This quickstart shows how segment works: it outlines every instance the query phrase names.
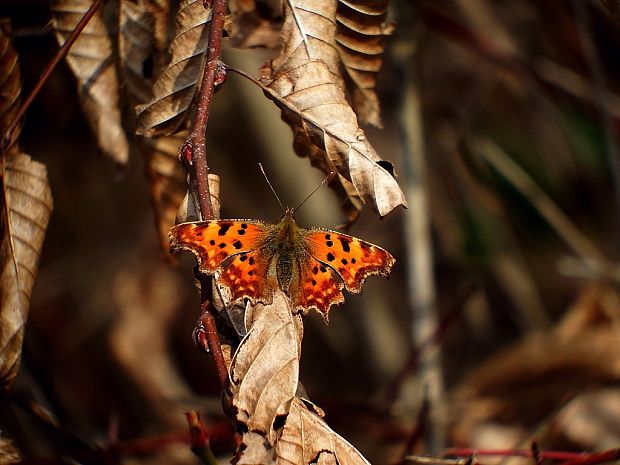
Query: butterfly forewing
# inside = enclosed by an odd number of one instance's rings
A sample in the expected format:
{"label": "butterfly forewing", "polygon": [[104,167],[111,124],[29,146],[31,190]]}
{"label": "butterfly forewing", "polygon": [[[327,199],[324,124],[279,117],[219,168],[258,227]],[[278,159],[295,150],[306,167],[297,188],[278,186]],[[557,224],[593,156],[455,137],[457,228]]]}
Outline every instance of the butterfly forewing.
{"label": "butterfly forewing", "polygon": [[375,274],[388,277],[392,266],[395,260],[387,251],[375,245],[357,238],[331,230],[313,229],[306,231],[305,238],[306,247],[310,255],[321,262],[330,266],[339,274],[347,290],[353,293],[360,293],[364,282],[367,276]]}
{"label": "butterfly forewing", "polygon": [[224,260],[236,254],[253,250],[261,247],[265,242],[270,226],[265,223],[254,220],[213,220],[201,222],[184,223],[175,226],[170,230],[171,250],[176,251],[180,249],[190,250],[198,257],[200,270],[211,274],[218,269]]}

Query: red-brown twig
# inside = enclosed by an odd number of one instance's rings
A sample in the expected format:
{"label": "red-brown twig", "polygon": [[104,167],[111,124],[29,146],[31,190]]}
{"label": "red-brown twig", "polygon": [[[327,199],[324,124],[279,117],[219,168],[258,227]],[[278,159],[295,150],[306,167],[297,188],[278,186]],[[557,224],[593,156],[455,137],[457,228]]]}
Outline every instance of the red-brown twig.
{"label": "red-brown twig", "polygon": [[[185,144],[185,149],[191,150],[192,162],[192,172],[196,182],[202,219],[213,219],[213,211],[208,180],[208,169],[206,149],[206,131],[214,89],[217,80],[221,79],[217,75],[221,54],[221,44],[226,8],[226,0],[213,0],[212,5],[212,17],[210,25],[206,63],[196,111],[190,135]],[[222,387],[226,386],[227,378],[227,370],[221,349],[214,318],[210,310],[211,306],[210,299],[211,280],[206,277],[201,277],[201,320],[209,346],[210,351],[213,357]]]}
{"label": "red-brown twig", "polygon": [[31,104],[58,64],[67,54],[71,47],[90,20],[106,0],[95,0],[81,19],[62,46],[50,62],[46,66],[36,84],[26,99],[25,99],[16,115],[7,128],[0,142],[0,151],[4,156],[4,152],[8,149],[13,133],[19,124]]}
{"label": "red-brown twig", "polygon": [[[564,461],[559,465],[591,465],[620,460],[620,449],[611,449],[607,451],[590,453],[586,452],[581,453],[557,451],[539,451],[537,455],[542,460],[560,460]],[[504,450],[482,449],[456,448],[452,448],[444,451],[443,456],[459,457],[480,456],[528,457],[534,457],[535,453],[531,450]]]}

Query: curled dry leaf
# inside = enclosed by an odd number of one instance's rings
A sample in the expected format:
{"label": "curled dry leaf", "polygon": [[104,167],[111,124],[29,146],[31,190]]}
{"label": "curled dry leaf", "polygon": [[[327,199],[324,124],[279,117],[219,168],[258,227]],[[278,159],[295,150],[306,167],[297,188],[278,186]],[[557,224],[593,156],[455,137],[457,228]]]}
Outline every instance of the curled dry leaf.
{"label": "curled dry leaf", "polygon": [[[302,156],[308,156],[314,164],[327,172],[336,171],[352,184],[362,201],[373,207],[382,217],[399,205],[406,206],[405,198],[393,176],[391,164],[381,159],[367,139],[358,124],[356,116],[346,99],[341,78],[338,73],[339,59],[335,46],[336,34],[336,4],[331,2],[314,2],[307,0],[292,2],[287,2],[284,9],[283,46],[281,54],[270,65],[263,68],[262,82],[266,85],[268,94],[282,110],[283,117],[295,132],[295,151]],[[349,192],[348,187],[343,187],[339,193]]]}
{"label": "curled dry leaf", "polygon": [[165,46],[166,37],[169,2],[161,0],[121,0],[119,7],[119,56],[125,89],[133,104],[141,104],[150,100],[154,69],[159,69]]}
{"label": "curled dry leaf", "polygon": [[19,453],[9,439],[0,436],[0,464],[5,465],[11,465],[15,464],[22,463],[22,459]]}
{"label": "curled dry leaf", "polygon": [[0,388],[10,388],[18,370],[24,333],[30,302],[31,291],[36,277],[39,258],[52,207],[52,198],[45,166],[23,153],[2,158],[2,215],[0,219],[2,238],[0,249],[1,270],[0,277]]}
{"label": "curled dry leaf", "polygon": [[[10,27],[7,21],[0,21],[0,129],[2,133],[0,137],[3,137],[5,131],[12,122],[18,111],[20,106],[21,84],[21,78],[18,63],[18,57],[12,46],[10,36]],[[16,142],[20,132],[19,128],[13,132],[11,140],[8,146],[8,154],[14,154],[20,150]]]}
{"label": "curled dry leaf", "polygon": [[[119,85],[115,65],[115,57],[110,36],[100,8],[89,22],[69,51],[66,60],[77,79],[81,104],[88,121],[104,154],[123,166],[127,163],[129,151],[127,138],[123,128],[119,103]],[[62,45],[92,4],[92,0],[55,0],[52,5],[52,19],[58,42]]]}
{"label": "curled dry leaf", "polygon": [[162,248],[166,255],[169,249],[168,230],[174,225],[178,210],[187,191],[186,177],[177,155],[178,149],[188,134],[185,132],[159,139],[141,139],[141,145],[145,160],[145,170],[149,184],[150,196],[155,216],[155,220]]}
{"label": "curled dry leaf", "polygon": [[338,26],[336,36],[336,46],[344,68],[352,83],[351,90],[352,104],[360,120],[365,124],[371,124],[377,127],[382,127],[379,102],[375,88],[378,74],[382,66],[386,39],[393,31],[394,27],[392,23],[386,23],[387,17],[388,0],[375,0],[370,2],[361,0],[339,0],[336,19]]}
{"label": "curled dry leaf", "polygon": [[346,180],[350,181],[364,204],[370,205],[382,216],[386,215],[398,205],[407,206],[404,196],[393,176],[391,163],[381,159],[358,126],[355,114],[347,102],[341,87],[336,84],[327,66],[322,61],[311,61],[282,73],[276,72],[268,82],[267,91],[283,111],[283,115],[295,132],[295,147],[298,154],[322,158],[313,162],[320,167],[328,167],[342,175]]}
{"label": "curled dry leaf", "polygon": [[236,419],[246,425],[250,431],[259,432],[266,437],[270,444],[274,444],[277,432],[277,418],[286,418],[297,389],[299,370],[300,347],[303,328],[300,315],[292,315],[288,300],[282,291],[278,291],[274,296],[272,305],[257,304],[245,319],[249,331],[242,341],[233,358],[230,370],[230,391],[232,398],[232,404],[236,412]]}
{"label": "curled dry leaf", "polygon": [[260,434],[250,431],[243,436],[241,449],[236,458],[236,465],[254,465],[283,464],[307,465],[311,464],[332,465],[369,465],[369,463],[358,450],[331,429],[323,419],[316,407],[301,398],[296,397],[291,401],[290,411],[273,448]]}
{"label": "curled dry leaf", "polygon": [[166,67],[157,78],[153,86],[151,99],[148,103],[136,107],[138,118],[137,134],[153,137],[160,137],[170,135],[178,130],[186,118],[191,104],[197,92],[200,80],[202,76],[208,39],[208,24],[211,18],[211,10],[204,7],[202,0],[183,0],[180,4],[175,23],[174,36],[169,47],[170,59]]}

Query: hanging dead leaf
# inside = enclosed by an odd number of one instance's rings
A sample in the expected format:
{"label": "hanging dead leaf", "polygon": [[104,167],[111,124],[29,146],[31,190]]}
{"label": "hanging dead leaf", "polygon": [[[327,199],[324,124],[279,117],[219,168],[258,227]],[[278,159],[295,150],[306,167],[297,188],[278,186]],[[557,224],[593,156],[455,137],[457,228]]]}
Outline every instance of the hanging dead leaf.
{"label": "hanging dead leaf", "polygon": [[[121,165],[127,164],[129,151],[126,135],[122,126],[121,112],[119,104],[119,85],[115,65],[115,57],[111,39],[100,9],[89,22],[69,51],[66,60],[77,79],[81,104],[85,115],[103,153]],[[55,0],[52,5],[52,22],[59,44],[63,44],[69,35],[92,4],[92,0]]]}
{"label": "hanging dead leaf", "polygon": [[244,434],[240,448],[234,462],[237,465],[303,464],[340,465],[369,465],[369,463],[358,450],[331,429],[322,418],[319,411],[313,404],[296,396],[291,402],[290,411],[281,430],[281,434],[277,438],[273,446],[261,435],[253,431]]}
{"label": "hanging dead leaf", "polygon": [[169,246],[168,231],[174,225],[178,210],[187,191],[186,176],[177,156],[178,149],[182,144],[187,136],[187,131],[160,139],[153,139],[141,138],[140,143],[145,159],[145,171],[149,184],[150,196],[155,216],[156,226],[160,237],[162,249],[168,257]]}
{"label": "hanging dead leaf", "polygon": [[232,0],[228,2],[228,8],[230,13],[225,24],[225,28],[233,46],[239,48],[243,48],[264,47],[270,49],[274,49],[278,47],[280,43],[280,32],[282,24],[282,19],[279,15],[280,9],[279,3],[261,0]]}
{"label": "hanging dead leaf", "polygon": [[[20,97],[21,91],[21,79],[18,61],[18,57],[12,46],[10,36],[10,24],[6,21],[0,21],[0,123],[1,137],[12,122],[18,111],[21,101]],[[16,141],[20,133],[21,125],[14,132],[8,145],[8,154],[14,154],[19,151],[19,147]]]}
{"label": "hanging dead leaf", "polygon": [[162,0],[121,0],[119,6],[119,50],[120,68],[122,72],[125,89],[133,104],[141,104],[150,100],[153,77],[153,72],[161,67],[162,56],[165,50],[169,2]]}
{"label": "hanging dead leaf", "polygon": [[0,436],[0,465],[11,465],[15,464],[22,463],[22,459],[19,453],[10,440],[4,437]]}
{"label": "hanging dead leaf", "polygon": [[[315,163],[319,166],[327,166],[336,171],[353,184],[359,196],[365,204],[370,205],[382,216],[386,215],[398,205],[407,205],[403,194],[393,176],[391,163],[381,159],[358,126],[355,114],[347,102],[341,87],[334,82],[333,76],[326,65],[320,61],[311,61],[282,73],[272,73],[273,79],[269,78],[262,80],[268,85],[265,89],[283,111],[283,116],[295,132],[295,140],[299,142],[295,146],[298,154],[302,155],[311,154],[316,157],[320,153],[323,159]],[[300,152],[304,146],[311,149]],[[313,150],[313,145],[319,148],[318,152]]]}
{"label": "hanging dead leaf", "polygon": [[299,370],[300,347],[303,329],[300,315],[293,315],[284,292],[278,291],[274,296],[272,304],[267,306],[259,304],[249,311],[246,317],[247,334],[242,341],[233,358],[230,370],[230,391],[233,406],[236,412],[236,419],[247,426],[248,430],[262,433],[271,444],[275,443],[278,418],[285,418],[289,412],[290,404],[297,390]]}
{"label": "hanging dead leaf", "polygon": [[138,125],[136,133],[150,137],[160,137],[173,134],[180,128],[187,116],[190,106],[199,87],[199,82],[202,76],[208,39],[208,24],[211,18],[211,10],[204,7],[202,0],[183,0],[180,4],[175,23],[174,36],[169,47],[170,59],[167,66],[157,78],[153,87],[151,100],[146,104],[136,107],[138,118]]}
{"label": "hanging dead leaf", "polygon": [[377,75],[382,66],[387,36],[393,32],[395,26],[391,23],[387,23],[387,11],[389,0],[376,0],[371,2],[360,0],[339,0],[336,19],[338,26],[336,36],[336,46],[344,68],[352,83],[351,90],[352,103],[358,117],[364,124],[371,124],[377,127],[382,127],[379,102],[376,92]]}
{"label": "hanging dead leaf", "polygon": [[25,153],[3,158],[1,162],[2,176],[2,215],[0,219],[2,238],[0,253],[2,268],[0,275],[0,388],[8,389],[17,375],[25,327],[30,304],[30,296],[37,272],[38,262],[47,226],[52,208],[52,198],[45,166],[33,160]]}
{"label": "hanging dead leaf", "polygon": [[391,164],[381,159],[358,126],[356,115],[348,104],[344,92],[342,79],[338,73],[339,59],[335,46],[336,34],[336,4],[331,2],[320,3],[304,0],[285,3],[282,34],[283,46],[281,54],[269,65],[264,66],[261,80],[267,87],[268,94],[282,110],[283,117],[295,132],[295,149],[299,155],[323,158],[312,162],[321,168],[336,171],[352,183],[362,201],[371,206],[383,217],[398,205],[406,206],[405,198],[393,176]]}

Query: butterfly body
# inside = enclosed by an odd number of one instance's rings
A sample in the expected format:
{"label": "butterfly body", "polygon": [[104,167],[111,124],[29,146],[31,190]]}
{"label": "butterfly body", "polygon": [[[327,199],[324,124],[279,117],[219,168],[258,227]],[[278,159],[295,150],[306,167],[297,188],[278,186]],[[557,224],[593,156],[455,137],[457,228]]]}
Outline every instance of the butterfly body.
{"label": "butterfly body", "polygon": [[295,310],[317,309],[326,319],[330,306],[344,301],[343,288],[355,293],[360,293],[365,279],[368,275],[377,274],[387,277],[395,259],[384,249],[357,238],[334,231],[318,228],[308,229],[297,226],[292,210],[288,208],[278,224],[273,225],[257,220],[230,219],[178,224],[170,230],[171,250],[190,250],[198,257],[200,271],[214,275],[220,285],[228,290],[233,303],[249,299],[254,302],[270,303],[275,290],[280,289],[288,295]]}

